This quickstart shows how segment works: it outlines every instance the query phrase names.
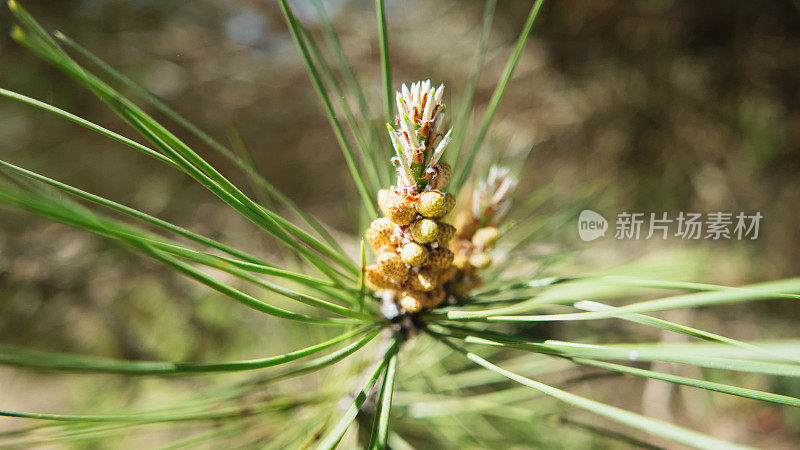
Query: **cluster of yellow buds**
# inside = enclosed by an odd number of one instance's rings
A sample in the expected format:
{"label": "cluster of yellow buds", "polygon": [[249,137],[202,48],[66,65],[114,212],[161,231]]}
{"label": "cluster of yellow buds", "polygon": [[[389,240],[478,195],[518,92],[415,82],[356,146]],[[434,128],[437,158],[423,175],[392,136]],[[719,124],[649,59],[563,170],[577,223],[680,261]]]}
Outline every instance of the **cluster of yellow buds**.
{"label": "cluster of yellow buds", "polygon": [[473,194],[471,212],[460,217],[457,223],[458,233],[451,245],[455,255],[454,262],[457,272],[446,287],[448,292],[460,297],[467,296],[470,290],[480,286],[482,282],[477,272],[492,265],[492,257],[489,252],[496,244],[501,234],[499,224],[509,207],[511,194],[517,184],[507,168],[492,166],[486,179],[479,182]]}
{"label": "cluster of yellow buds", "polygon": [[476,271],[490,266],[492,259],[488,251],[494,247],[500,235],[497,223],[507,209],[511,192],[515,184],[507,169],[491,168],[487,179],[479,184],[473,196],[472,209],[456,227],[443,220],[455,206],[455,195],[446,192],[452,167],[440,159],[451,139],[452,130],[442,131],[445,106],[441,103],[444,87],[432,88],[429,80],[414,83],[409,87],[404,84],[396,96],[397,115],[394,126],[386,124],[396,155],[391,161],[397,172],[396,185],[378,191],[378,203],[383,216],[373,221],[364,235],[376,256],[376,263],[365,268],[365,283],[397,312],[414,313],[440,305],[447,299],[455,302],[481,283]]}
{"label": "cluster of yellow buds", "polygon": [[495,245],[500,236],[499,228],[488,226],[477,229],[471,236],[461,235],[451,244],[454,251],[454,265],[457,269],[456,275],[452,278],[447,286],[447,290],[460,297],[466,297],[470,290],[480,286],[482,282],[477,272],[490,266],[493,258],[489,252]]}
{"label": "cluster of yellow buds", "polygon": [[442,217],[451,211],[454,204],[453,196],[436,190],[428,190],[416,195],[386,189],[379,192],[379,204],[385,217],[374,220],[366,232],[367,241],[377,255],[376,264],[366,268],[365,281],[374,290],[396,290],[398,304],[405,310],[412,313],[437,306],[445,300],[446,295],[443,285],[457,273],[453,265],[454,253],[447,247],[455,234],[455,227],[443,221]]}
{"label": "cluster of yellow buds", "polygon": [[398,112],[395,129],[387,123],[389,134],[397,156],[391,160],[398,172],[397,185],[378,192],[378,203],[384,216],[372,222],[366,233],[366,239],[377,256],[376,263],[365,269],[365,280],[369,287],[377,291],[388,291],[398,306],[409,314],[438,306],[448,296],[443,286],[456,275],[458,269],[453,265],[454,253],[448,246],[456,233],[456,228],[442,220],[455,206],[455,197],[445,191],[450,179],[451,167],[445,162],[440,162],[441,155],[450,141],[451,130],[446,133],[441,132],[445,107],[441,102],[444,87],[432,88],[429,81],[412,83],[410,88],[404,84],[396,97]]}

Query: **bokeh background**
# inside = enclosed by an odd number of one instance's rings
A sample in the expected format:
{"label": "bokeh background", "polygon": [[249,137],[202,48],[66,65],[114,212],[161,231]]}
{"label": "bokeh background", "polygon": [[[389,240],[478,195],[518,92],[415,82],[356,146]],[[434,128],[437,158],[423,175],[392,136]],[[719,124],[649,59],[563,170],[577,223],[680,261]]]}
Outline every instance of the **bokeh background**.
{"label": "bokeh background", "polygon": [[[797,275],[800,258],[800,176],[800,3],[791,0],[770,2],[594,1],[546,2],[499,109],[478,168],[483,170],[493,152],[534,146],[520,178],[520,193],[549,188],[553,212],[588,189],[596,193],[585,205],[612,218],[620,211],[760,212],[764,217],[757,241],[614,242],[611,238],[583,244],[570,221],[553,245],[578,251],[582,267],[599,267],[681,250],[699,253],[696,275],[709,282],[740,284]],[[169,105],[224,143],[240,135],[264,176],[311,213],[333,226],[345,244],[354,247],[359,203],[344,162],[276,3],[268,1],[30,0],[22,2],[49,30],[59,29],[167,101]],[[101,239],[15,211],[0,208],[0,343],[128,358],[202,360],[242,357],[265,345],[275,346],[261,319],[149,261]],[[278,247],[188,178],[159,163],[58,118],[0,98],[0,158],[132,206],[222,240],[280,258]],[[457,105],[468,78],[484,5],[481,1],[387,2],[394,83],[428,78],[447,85],[446,98]],[[10,40],[11,14],[0,10],[0,86],[49,102],[108,127],[134,135],[93,96]],[[775,448],[788,447],[800,440],[798,415],[752,402],[719,403],[716,417],[694,417],[687,411],[692,403],[685,395],[672,397],[673,407],[647,412],[700,427],[719,436]],[[70,380],[98,393],[90,399],[77,395],[57,378],[0,368],[0,400],[7,409],[37,410],[117,404],[99,394],[111,386],[131,397],[155,394],[148,384],[101,377],[102,382]],[[373,119],[382,112],[374,9],[370,1],[325,2],[347,55],[371,102]],[[783,300],[673,317],[739,339],[796,336],[800,307]],[[528,1],[503,1],[498,5],[483,73],[476,92],[477,122],[527,14]],[[247,179],[186,133],[177,133],[242,186]],[[318,36],[315,13],[304,1],[294,1],[298,17]],[[800,395],[800,387],[777,379],[778,392]],[[638,394],[628,402],[646,410]]]}

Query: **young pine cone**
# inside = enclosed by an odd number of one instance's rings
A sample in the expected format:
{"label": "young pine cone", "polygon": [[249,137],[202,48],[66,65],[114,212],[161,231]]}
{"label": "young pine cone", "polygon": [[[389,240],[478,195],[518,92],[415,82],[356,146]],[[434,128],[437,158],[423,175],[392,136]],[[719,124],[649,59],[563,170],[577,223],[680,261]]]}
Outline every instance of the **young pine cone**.
{"label": "young pine cone", "polygon": [[412,273],[408,280],[408,284],[411,289],[417,291],[433,291],[439,284],[439,274],[429,269],[424,269],[417,273]]}
{"label": "young pine cone", "polygon": [[492,257],[488,253],[484,252],[478,252],[480,253],[475,253],[470,256],[469,261],[471,265],[478,269],[482,269],[488,267],[492,262]]}
{"label": "young pine cone", "polygon": [[403,262],[411,266],[415,266],[424,263],[428,255],[428,251],[424,246],[414,242],[410,242],[403,245],[400,253],[400,257]]}
{"label": "young pine cone", "polygon": [[383,253],[378,256],[376,265],[380,274],[384,277],[394,281],[401,282],[407,278],[409,270],[407,266],[402,261],[400,255],[396,252],[391,251]]}
{"label": "young pine cone", "polygon": [[476,247],[484,249],[488,248],[492,248],[497,242],[499,238],[500,234],[498,229],[494,227],[485,227],[477,230],[472,238],[472,242]]}
{"label": "young pine cone", "polygon": [[424,308],[433,308],[441,304],[444,300],[446,296],[445,290],[441,287],[439,287],[430,292],[410,291],[403,292],[400,298],[400,304],[408,313],[415,313],[420,311]]}
{"label": "young pine cone", "polygon": [[389,190],[384,189],[378,192],[378,200],[379,206],[384,215],[397,225],[406,226],[412,222],[416,215],[416,210],[413,204],[407,200],[404,196],[397,194]]}
{"label": "young pine cone", "polygon": [[391,289],[395,288],[395,284],[390,280],[382,275],[376,266],[369,266],[365,268],[365,282],[367,286],[373,290]]}
{"label": "young pine cone", "polygon": [[387,218],[380,218],[373,221],[370,225],[365,234],[367,241],[377,254],[381,248],[392,245],[392,237],[398,230],[397,225]]}
{"label": "young pine cone", "polygon": [[448,194],[433,190],[432,190],[421,193],[416,206],[417,211],[423,216],[430,218],[438,218],[443,216],[450,212],[455,203],[455,198],[452,194]]}
{"label": "young pine cone", "polygon": [[437,222],[438,232],[437,236],[436,241],[440,246],[447,246],[452,239],[455,235],[456,231],[455,227],[447,223],[443,222]]}
{"label": "young pine cone", "polygon": [[413,239],[417,242],[422,244],[432,242],[438,235],[438,224],[432,220],[423,218],[416,221],[411,227],[410,232]]}
{"label": "young pine cone", "polygon": [[426,266],[434,270],[443,270],[451,266],[454,260],[454,253],[446,247],[439,247],[438,248],[430,252],[427,259]]}
{"label": "young pine cone", "polygon": [[409,313],[416,313],[422,310],[423,306],[422,298],[424,297],[421,293],[412,291],[410,292],[404,292],[400,297],[400,305],[403,309]]}

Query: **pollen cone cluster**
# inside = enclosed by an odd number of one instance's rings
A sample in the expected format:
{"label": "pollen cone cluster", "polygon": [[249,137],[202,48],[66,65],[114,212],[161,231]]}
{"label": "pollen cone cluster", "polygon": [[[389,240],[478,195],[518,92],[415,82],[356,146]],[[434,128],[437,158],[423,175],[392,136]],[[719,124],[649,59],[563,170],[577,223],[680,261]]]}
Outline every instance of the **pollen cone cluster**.
{"label": "pollen cone cluster", "polygon": [[366,237],[376,256],[376,264],[366,267],[365,280],[373,290],[396,290],[396,302],[406,311],[412,313],[437,306],[445,300],[446,295],[443,285],[455,275],[454,254],[447,246],[455,234],[455,228],[442,220],[455,205],[451,195],[432,189],[422,191],[418,194],[394,187],[379,191],[379,205],[384,217],[374,220],[366,232]]}
{"label": "pollen cone cluster", "polygon": [[490,250],[494,248],[501,235],[499,225],[508,209],[511,195],[517,183],[511,176],[508,169],[492,166],[487,177],[479,182],[473,194],[471,212],[459,217],[456,236],[451,245],[454,252],[454,264],[457,273],[446,286],[447,291],[456,297],[466,297],[472,289],[480,286],[482,282],[478,272],[490,266],[493,260]]}
{"label": "pollen cone cluster", "polygon": [[444,220],[457,204],[454,195],[446,191],[451,175],[451,166],[440,159],[450,141],[452,130],[444,132],[443,121],[445,106],[441,103],[444,87],[432,88],[429,81],[413,83],[410,88],[404,84],[396,96],[397,116],[394,123],[387,126],[396,156],[391,161],[397,172],[396,184],[377,193],[378,203],[383,216],[373,221],[364,234],[376,257],[375,263],[365,268],[365,282],[385,301],[392,301],[401,313],[415,313],[438,306],[446,300],[456,303],[482,282],[477,272],[492,264],[491,251],[501,234],[498,224],[508,207],[510,194],[515,184],[507,169],[491,168],[488,177],[478,185],[472,199],[472,209],[456,227]]}
{"label": "pollen cone cluster", "polygon": [[396,185],[378,192],[378,202],[383,216],[371,223],[364,236],[376,255],[376,263],[365,268],[365,280],[369,287],[377,291],[389,291],[397,306],[408,313],[416,313],[423,309],[436,307],[446,299],[444,285],[456,275],[457,269],[453,266],[454,254],[448,245],[456,233],[455,227],[443,221],[455,204],[455,196],[446,192],[451,172],[449,164],[439,160],[449,142],[451,132],[443,133],[442,128],[445,107],[441,102],[444,87],[432,88],[429,81],[412,83],[410,88],[404,84],[396,97],[398,113],[394,128],[387,124],[396,156],[391,160],[398,173]]}
{"label": "pollen cone cluster", "polygon": [[499,229],[493,226],[478,228],[471,236],[461,235],[453,241],[452,246],[454,253],[454,267],[457,269],[455,275],[447,285],[448,291],[459,297],[465,297],[473,289],[483,284],[478,271],[489,267],[493,261],[490,251],[495,245],[500,235]]}

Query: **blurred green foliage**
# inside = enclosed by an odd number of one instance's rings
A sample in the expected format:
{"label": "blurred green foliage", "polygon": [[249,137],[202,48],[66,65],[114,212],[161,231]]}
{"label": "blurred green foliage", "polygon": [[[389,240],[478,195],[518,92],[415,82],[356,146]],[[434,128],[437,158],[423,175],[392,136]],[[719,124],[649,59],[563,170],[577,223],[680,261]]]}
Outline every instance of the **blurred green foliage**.
{"label": "blurred green foliage", "polygon": [[[691,2],[669,1],[604,2],[588,1],[547,3],[490,131],[490,145],[501,149],[518,140],[536,143],[522,177],[522,192],[549,184],[555,200],[570,198],[577,184],[606,186],[597,208],[610,216],[620,211],[761,211],[765,219],[757,242],[691,243],[709,252],[708,281],[734,283],[795,275],[800,261],[800,234],[795,209],[800,203],[800,12],[797,2]],[[234,130],[242,136],[261,172],[308,211],[343,231],[352,233],[359,201],[346,178],[346,169],[276,5],[266,2],[108,0],[28,1],[24,5],[50,29],[59,29],[165,99],[170,105],[221,141]],[[233,359],[292,348],[279,331],[253,332],[272,324],[220,301],[218,296],[106,241],[4,208],[0,212],[0,343],[136,359],[179,360]],[[241,247],[277,256],[279,249],[262,233],[226,209],[187,177],[59,119],[2,99],[0,103],[0,153],[6,159]],[[465,87],[481,15],[482,1],[402,4],[387,1],[395,80],[426,78],[444,80],[453,93]],[[39,98],[106,126],[128,130],[96,101],[55,70],[12,42],[4,31],[0,36],[0,86]],[[382,112],[375,28],[356,25],[373,21],[372,2],[336,2],[332,16],[346,53],[370,96],[375,114]],[[736,337],[783,336],[795,329],[800,307],[769,302],[749,307],[733,307],[715,319],[701,314],[695,319]],[[108,389],[135,394],[169,388],[144,389],[142,381],[104,381],[96,385],[96,398],[75,398],[38,376],[27,382],[9,377],[8,384],[36,392],[47,400],[12,395],[13,405],[66,405],[114,407],[115,401],[100,394]],[[514,39],[528,8],[527,2],[499,2],[485,73],[477,85],[476,102],[488,102],[505,57],[498,49]],[[797,440],[797,419],[759,408],[736,413],[748,419],[756,440],[771,436],[777,446]],[[182,136],[239,185],[246,183],[229,164],[188,136]],[[433,26],[413,20],[408,11],[424,6],[441,21]],[[778,378],[775,392],[798,396],[797,385]],[[314,34],[313,12],[298,5],[298,13]],[[760,331],[741,325],[742,314],[763,325]],[[10,29],[10,13],[0,10],[0,29]],[[624,260],[631,249],[612,250],[611,259]],[[576,239],[558,244],[593,249]],[[664,245],[689,246],[673,240]]]}

